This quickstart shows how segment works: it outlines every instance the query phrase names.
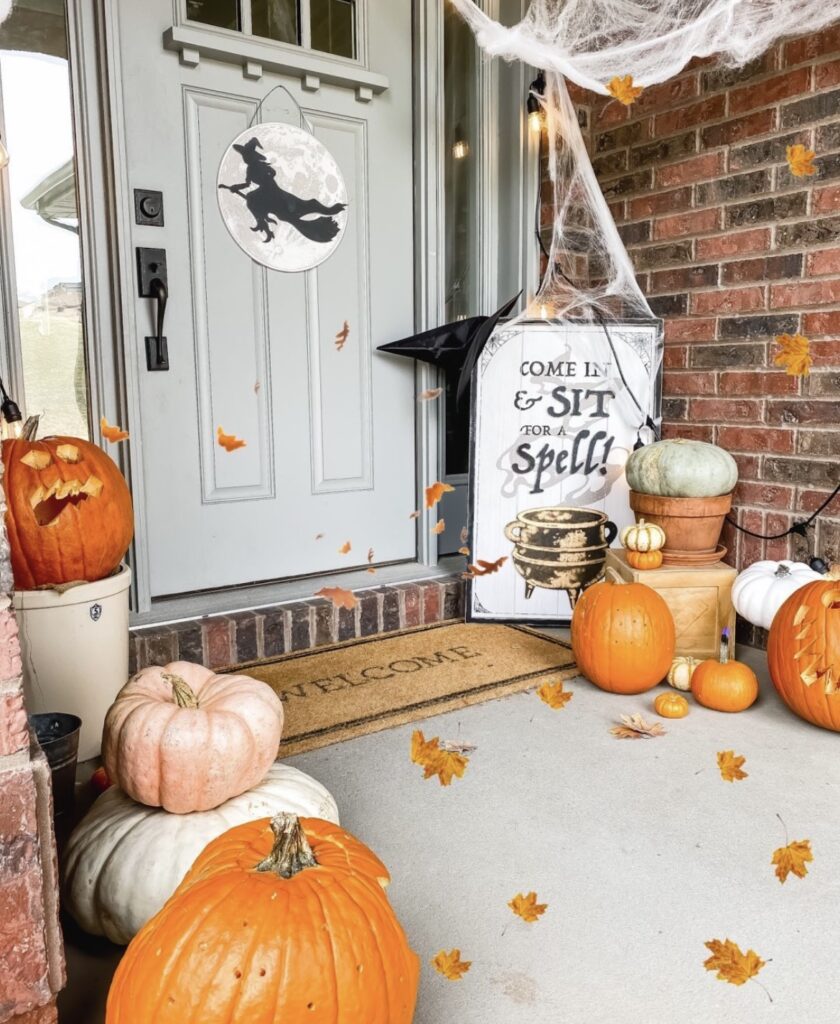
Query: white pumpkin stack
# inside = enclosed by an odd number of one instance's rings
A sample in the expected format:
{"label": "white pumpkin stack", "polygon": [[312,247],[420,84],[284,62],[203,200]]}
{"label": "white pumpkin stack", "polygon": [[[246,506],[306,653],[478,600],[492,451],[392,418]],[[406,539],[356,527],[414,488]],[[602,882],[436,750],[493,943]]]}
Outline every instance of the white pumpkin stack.
{"label": "white pumpkin stack", "polygon": [[180,662],[142,669],[121,690],[107,715],[103,735],[103,761],[114,786],[101,795],[71,836],[63,860],[62,904],[85,931],[124,945],[163,906],[199,853],[210,841],[236,825],[284,811],[339,823],[336,803],[323,785],[296,769],[274,762],[283,726],[283,705],[269,685],[246,676],[218,675],[199,665]]}

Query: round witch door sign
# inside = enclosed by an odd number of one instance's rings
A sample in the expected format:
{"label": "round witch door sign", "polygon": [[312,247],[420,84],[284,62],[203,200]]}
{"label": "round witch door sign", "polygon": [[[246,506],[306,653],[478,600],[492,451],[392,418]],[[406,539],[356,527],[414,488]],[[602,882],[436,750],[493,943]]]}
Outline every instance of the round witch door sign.
{"label": "round witch door sign", "polygon": [[317,267],[335,251],[343,235],[347,221],[347,194],[345,182],[334,158],[319,140],[306,130],[282,123],[260,123],[242,132],[229,146],[222,159],[218,176],[218,199],[223,220],[234,240],[251,258],[271,269],[287,272],[299,272]]}

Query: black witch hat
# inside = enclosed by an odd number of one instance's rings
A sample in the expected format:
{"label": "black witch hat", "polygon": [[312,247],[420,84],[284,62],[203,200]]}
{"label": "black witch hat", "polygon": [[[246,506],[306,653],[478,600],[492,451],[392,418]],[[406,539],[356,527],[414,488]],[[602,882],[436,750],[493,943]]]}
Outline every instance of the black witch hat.
{"label": "black witch hat", "polygon": [[489,339],[499,321],[510,313],[520,297],[521,292],[490,316],[476,316],[437,327],[398,341],[379,346],[379,350],[420,360],[441,368],[450,374],[458,373],[457,396],[459,402],[468,389],[472,371],[484,346]]}

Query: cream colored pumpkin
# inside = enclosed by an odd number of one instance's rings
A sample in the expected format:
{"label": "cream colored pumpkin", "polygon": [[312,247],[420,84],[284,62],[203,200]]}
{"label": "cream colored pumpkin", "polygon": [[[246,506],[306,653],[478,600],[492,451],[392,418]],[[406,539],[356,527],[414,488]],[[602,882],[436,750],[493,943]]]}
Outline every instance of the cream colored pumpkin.
{"label": "cream colored pumpkin", "polygon": [[696,668],[700,662],[695,658],[688,656],[678,656],[674,660],[667,674],[667,682],[675,689],[687,692],[691,690],[691,678]]}
{"label": "cream colored pumpkin", "polygon": [[648,523],[642,518],[635,524],[624,528],[621,532],[620,538],[623,546],[631,551],[644,552],[658,551],[664,546],[666,539],[665,531],[659,525]]}
{"label": "cream colored pumpkin", "polygon": [[140,671],[122,688],[106,717],[103,734],[103,761],[110,779],[134,800],[179,814],[208,810],[248,790],[261,781],[276,757],[283,726],[283,704],[268,684],[244,675],[218,675],[202,666],[186,662],[176,662],[163,667],[155,666]]}
{"label": "cream colored pumpkin", "polygon": [[762,560],[750,565],[739,574],[732,586],[732,601],[737,613],[752,624],[769,630],[776,613],[791,594],[807,584],[825,579],[805,563],[784,560],[780,561]]}
{"label": "cream colored pumpkin", "polygon": [[292,767],[275,762],[260,785],[212,810],[181,815],[137,804],[114,786],[101,795],[70,837],[62,862],[62,903],[84,931],[124,945],[162,907],[205,846],[232,827],[284,811],[338,823],[339,819],[335,800],[319,782]]}

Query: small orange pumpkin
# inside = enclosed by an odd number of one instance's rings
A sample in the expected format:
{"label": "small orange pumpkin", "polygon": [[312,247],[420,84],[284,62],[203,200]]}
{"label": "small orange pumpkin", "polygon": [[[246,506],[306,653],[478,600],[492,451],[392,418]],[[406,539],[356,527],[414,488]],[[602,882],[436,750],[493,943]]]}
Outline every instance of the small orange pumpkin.
{"label": "small orange pumpkin", "polygon": [[768,662],[771,678],[780,696],[794,713],[813,724],[835,731],[840,731],[840,566],[833,566],[823,579],[809,583],[794,592],[779,609],[773,619],[768,640]]}
{"label": "small orange pumpkin", "polygon": [[55,436],[36,441],[37,419],[33,417],[24,436],[2,442],[2,457],[5,469],[3,484],[7,502],[6,521],[15,586],[23,590],[78,581],[94,582],[109,575],[120,563],[133,537],[133,513],[129,488],[115,463],[97,445],[79,438]]}
{"label": "small orange pumpkin", "polygon": [[675,627],[672,615],[664,599],[652,589],[641,583],[626,583],[610,568],[607,580],[595,584],[586,589],[576,603],[571,624],[571,638],[575,659],[582,674],[600,688],[614,693],[633,694],[645,692],[659,683],[665,676],[671,664],[675,649]]}
{"label": "small orange pumpkin", "polygon": [[654,711],[663,718],[678,719],[688,716],[689,708],[687,700],[679,694],[672,692],[665,692],[658,695],[654,702]]}
{"label": "small orange pumpkin", "polygon": [[625,553],[627,563],[633,568],[639,570],[646,570],[655,569],[661,566],[663,562],[663,554],[661,550],[641,551],[626,549]]}
{"label": "small orange pumpkin", "polygon": [[751,706],[758,697],[759,685],[755,673],[746,664],[729,659],[729,632],[727,628],[721,637],[720,660],[707,660],[700,663],[693,672],[691,679],[691,691],[698,703],[712,710],[734,713],[745,710]]}
{"label": "small orange pumpkin", "polygon": [[181,1024],[188,1019],[206,1024],[253,1024],[258,1021],[291,1024],[410,1024],[414,1013],[420,965],[383,890],[389,881],[387,869],[365,845],[341,828],[323,820],[280,814],[235,827],[211,842],[198,857],[171,898],[131,941],[116,971],[107,1000],[106,1024]]}

